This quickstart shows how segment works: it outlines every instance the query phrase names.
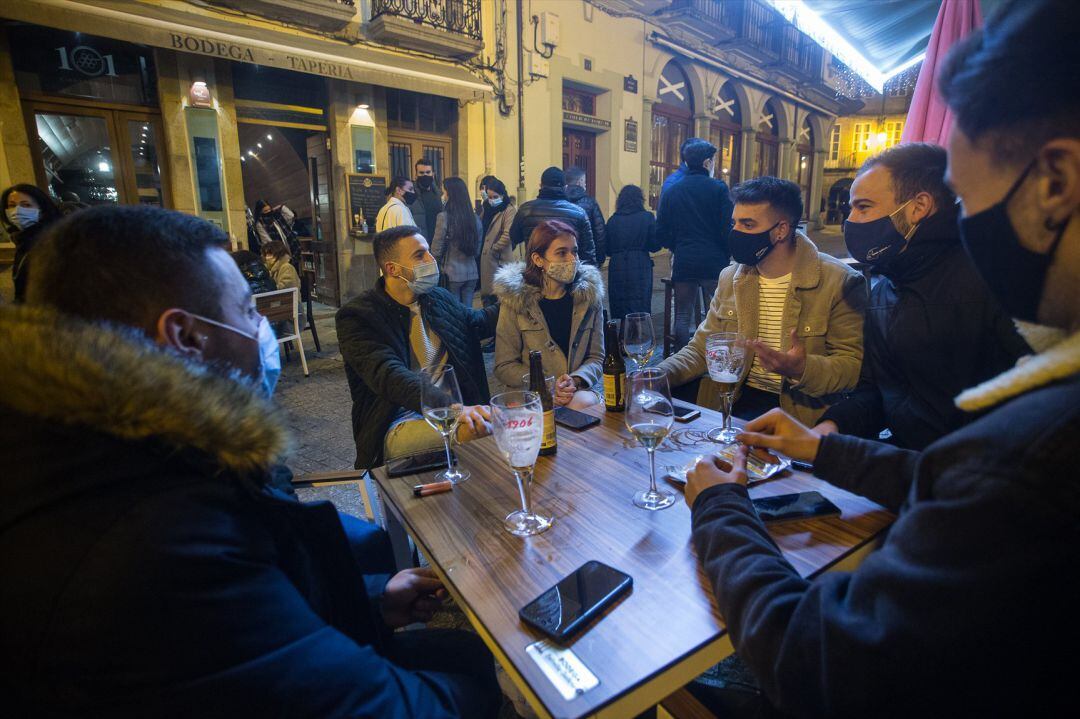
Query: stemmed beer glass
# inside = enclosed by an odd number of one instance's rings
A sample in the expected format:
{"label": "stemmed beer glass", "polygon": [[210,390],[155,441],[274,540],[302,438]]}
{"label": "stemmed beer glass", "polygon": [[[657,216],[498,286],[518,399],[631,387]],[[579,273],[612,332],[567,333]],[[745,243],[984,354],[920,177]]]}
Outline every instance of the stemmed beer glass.
{"label": "stemmed beer glass", "polygon": [[732,428],[732,418],[731,413],[735,390],[744,369],[745,355],[745,340],[736,332],[721,332],[712,334],[706,339],[706,360],[710,378],[718,385],[722,401],[721,408],[724,417],[723,426],[710,429],[707,434],[710,440],[730,445],[736,441],[737,431]]}
{"label": "stemmed beer glass", "polygon": [[434,478],[439,481],[450,481],[453,485],[463,482],[471,476],[469,472],[454,468],[451,451],[451,439],[457,428],[464,407],[454,368],[449,365],[428,366],[421,370],[421,402],[423,418],[443,437],[447,459],[447,469],[437,474]]}
{"label": "stemmed beer glass", "polygon": [[551,526],[553,518],[533,512],[531,506],[531,487],[535,463],[539,452],[543,431],[543,412],[539,395],[528,391],[511,391],[497,395],[491,399],[493,430],[497,446],[514,473],[517,482],[522,508],[509,514],[504,521],[506,531],[518,536],[529,536],[541,533]]}
{"label": "stemmed beer glass", "polygon": [[625,421],[628,428],[638,441],[649,452],[650,468],[650,488],[636,493],[633,498],[634,505],[648,510],[659,510],[674,504],[675,494],[656,488],[655,450],[667,435],[673,423],[673,406],[666,373],[654,368],[646,368],[629,374]]}

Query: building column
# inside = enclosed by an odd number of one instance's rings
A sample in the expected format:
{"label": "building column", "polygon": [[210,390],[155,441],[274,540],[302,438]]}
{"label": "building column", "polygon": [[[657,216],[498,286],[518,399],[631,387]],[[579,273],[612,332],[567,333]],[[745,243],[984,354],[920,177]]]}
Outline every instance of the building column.
{"label": "building column", "polygon": [[824,190],[824,169],[827,151],[823,149],[814,149],[813,154],[813,172],[811,180],[810,195],[811,211],[809,215],[813,228],[818,231],[824,227],[823,215],[820,211],[822,197]]}
{"label": "building column", "polygon": [[184,113],[184,97],[186,93],[181,88],[178,54],[172,51],[157,49],[155,53],[155,65],[157,69],[157,83],[164,138],[164,147],[161,154],[166,159],[165,166],[167,172],[171,197],[170,201],[172,209],[194,215],[198,215],[191,155],[189,151],[189,140]]}
{"label": "building column", "polygon": [[22,110],[18,89],[15,82],[11,56],[6,32],[0,29],[0,146],[0,187],[7,187],[13,184],[22,183],[36,184],[32,152]]}
{"label": "building column", "polygon": [[756,131],[750,128],[744,128],[741,133],[741,161],[740,176],[741,182],[753,178],[754,157],[756,153]]}
{"label": "building column", "polygon": [[246,205],[240,156],[241,152],[238,133],[238,125],[230,62],[222,60],[214,60],[214,81],[211,92],[217,101],[217,108],[222,169],[228,226],[227,230],[233,238],[236,250],[247,247],[245,209]]}
{"label": "building column", "polygon": [[793,174],[793,141],[789,139],[781,139],[779,143],[778,154],[778,174],[781,179],[793,180],[795,176]]}
{"label": "building column", "polygon": [[710,135],[711,127],[711,116],[706,114],[696,114],[693,119],[694,132],[696,137],[708,140]]}
{"label": "building column", "polygon": [[639,130],[639,142],[641,169],[640,187],[645,188],[645,195],[648,196],[648,190],[650,174],[653,114],[652,110],[655,100],[643,96],[642,118]]}

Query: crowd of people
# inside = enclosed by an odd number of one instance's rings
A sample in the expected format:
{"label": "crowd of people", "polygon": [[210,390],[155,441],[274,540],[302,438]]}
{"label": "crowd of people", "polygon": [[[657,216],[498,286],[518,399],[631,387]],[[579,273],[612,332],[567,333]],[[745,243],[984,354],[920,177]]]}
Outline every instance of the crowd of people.
{"label": "crowd of people", "polygon": [[[1072,665],[1055,651],[1080,633],[1079,526],[1080,388],[1080,98],[1064,89],[1080,58],[1070,32],[1080,26],[1080,5],[1063,0],[1011,2],[951,52],[939,80],[956,123],[948,147],[902,144],[867,161],[853,183],[844,242],[874,280],[820,251],[797,226],[804,210],[798,185],[762,176],[729,188],[713,176],[716,148],[698,137],[683,143],[681,168],[665,184],[654,219],[638,186],[624,187],[606,223],[577,168],[544,170],[537,199],[516,205],[498,178],[485,177],[477,209],[460,178],[438,180],[422,160],[415,179],[394,178],[372,242],[379,281],[337,311],[337,333],[351,399],[357,469],[443,445],[421,416],[421,369],[453,365],[465,405],[456,439],[464,443],[490,433],[490,385],[482,345],[493,340],[495,381],[520,388],[530,352],[539,350],[558,405],[585,407],[599,402],[604,312],[650,311],[651,251],[672,249],[679,350],[658,364],[671,381],[716,408],[718,390],[704,372],[707,336],[729,330],[747,338],[748,361],[737,381],[734,414],[747,420],[733,462],[710,455],[688,473],[693,542],[741,662],[757,685],[695,690],[721,716],[976,715],[1050,713],[1071,703]],[[150,207],[92,207],[62,217],[47,193],[21,184],[3,192],[4,224],[16,239],[18,304],[0,307],[0,447],[6,468],[0,487],[0,629],[6,702],[24,716],[244,716],[255,713],[313,716],[493,717],[502,702],[491,655],[475,634],[445,629],[395,630],[430,618],[447,593],[429,568],[396,569],[383,530],[318,503],[297,502],[288,482],[289,437],[267,381],[267,326],[252,304],[253,281],[290,283],[288,245],[273,236],[255,253],[230,257],[228,236],[199,218]],[[875,501],[897,514],[888,534],[857,569],[805,579],[785,560],[748,499],[745,456],[756,446],[811,464],[816,477]]]}

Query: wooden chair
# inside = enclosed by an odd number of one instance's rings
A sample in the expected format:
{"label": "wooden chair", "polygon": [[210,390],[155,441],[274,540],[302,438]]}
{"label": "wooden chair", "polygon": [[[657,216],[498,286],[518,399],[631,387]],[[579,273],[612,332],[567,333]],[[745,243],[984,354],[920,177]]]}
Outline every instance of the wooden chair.
{"label": "wooden chair", "polygon": [[299,327],[299,313],[300,309],[298,288],[287,288],[254,295],[257,311],[267,318],[268,322],[290,322],[292,327],[292,334],[277,337],[279,345],[286,342],[293,341],[300,354],[304,376],[308,377],[309,373]]}
{"label": "wooden chair", "polygon": [[372,501],[373,491],[370,474],[365,470],[342,470],[325,472],[312,473],[293,478],[292,483],[294,487],[302,488],[355,483],[361,496],[366,517],[370,521],[376,521],[375,509]]}
{"label": "wooden chair", "polygon": [[657,719],[717,719],[716,715],[702,704],[685,688],[681,688],[663,700],[656,708]]}

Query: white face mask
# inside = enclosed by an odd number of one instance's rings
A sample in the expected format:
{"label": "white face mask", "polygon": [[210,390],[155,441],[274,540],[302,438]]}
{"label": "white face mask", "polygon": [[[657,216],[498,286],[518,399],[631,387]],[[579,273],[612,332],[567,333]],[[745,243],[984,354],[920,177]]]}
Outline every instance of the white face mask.
{"label": "white face mask", "polygon": [[399,276],[405,280],[410,290],[417,295],[421,295],[425,294],[438,285],[440,274],[438,266],[436,261],[432,261],[418,264],[410,269],[414,278],[410,280],[403,275]]}
{"label": "white face mask", "polygon": [[568,284],[574,280],[578,270],[578,260],[572,260],[564,262],[550,262],[545,271],[548,277],[563,284]]}
{"label": "white face mask", "polygon": [[30,226],[38,223],[40,216],[40,210],[35,208],[20,206],[6,209],[6,214],[10,223],[21,229],[25,229]]}

